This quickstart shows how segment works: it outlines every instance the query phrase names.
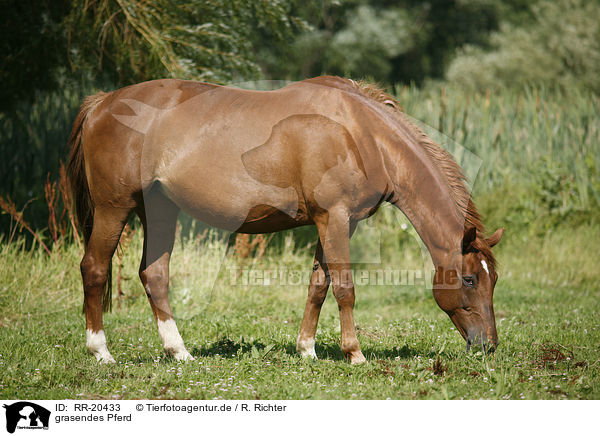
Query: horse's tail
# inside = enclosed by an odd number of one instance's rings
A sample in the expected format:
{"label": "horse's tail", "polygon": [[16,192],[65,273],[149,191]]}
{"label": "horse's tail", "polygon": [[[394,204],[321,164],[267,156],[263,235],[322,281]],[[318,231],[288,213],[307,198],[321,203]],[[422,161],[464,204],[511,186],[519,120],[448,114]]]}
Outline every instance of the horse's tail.
{"label": "horse's tail", "polygon": [[[84,155],[82,140],[84,124],[89,114],[108,94],[102,92],[88,97],[83,102],[72,129],[68,142],[68,146],[70,149],[70,155],[67,169],[67,173],[72,197],[77,218],[78,225],[83,234],[86,248],[91,236],[93,225],[94,207],[86,175]],[[112,265],[109,265],[108,276],[105,286],[102,299],[103,311],[110,311],[112,290]]]}

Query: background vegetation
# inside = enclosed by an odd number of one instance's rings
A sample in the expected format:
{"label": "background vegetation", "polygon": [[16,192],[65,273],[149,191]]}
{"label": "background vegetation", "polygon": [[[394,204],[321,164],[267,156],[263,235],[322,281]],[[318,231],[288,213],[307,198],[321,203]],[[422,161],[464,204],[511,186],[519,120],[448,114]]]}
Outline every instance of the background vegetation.
{"label": "background vegetation", "polygon": [[[2,0],[2,8],[0,44],[3,54],[0,76],[3,86],[0,92],[0,194],[13,200],[18,211],[26,205],[23,218],[37,231],[47,226],[48,210],[37,200],[43,198],[46,179],[58,180],[59,163],[66,155],[65,142],[82,97],[100,89],[109,90],[152,78],[175,77],[226,83],[263,79],[296,80],[325,73],[376,80],[394,90],[406,89],[439,99],[432,107],[441,107],[441,83],[456,89],[468,121],[470,101],[484,97],[506,113],[509,105],[518,105],[517,116],[522,117],[522,103],[536,104],[535,121],[546,127],[548,147],[538,149],[535,159],[556,159],[556,153],[581,151],[576,174],[572,166],[550,165],[555,177],[577,178],[577,185],[590,181],[598,165],[591,148],[581,148],[586,139],[593,146],[598,142],[585,117],[594,117],[600,85],[600,1],[564,0],[389,1],[385,0],[264,1],[140,0],[35,0],[26,7],[20,1]],[[514,119],[502,118],[502,126],[482,125],[485,137],[453,138],[475,152],[492,147],[505,156],[515,156],[515,147],[526,146],[528,163],[533,145],[526,134],[513,130]],[[523,174],[521,159],[506,162],[494,160],[487,166],[507,164],[508,169]],[[552,129],[576,129],[576,138],[567,142]],[[560,113],[580,112],[578,126],[556,116]],[[0,232],[10,231],[11,218],[0,215]],[[497,188],[501,183],[497,170],[493,179],[477,185]],[[466,127],[454,120],[454,130],[446,134],[462,133]],[[419,103],[408,114],[422,118]],[[586,190],[580,188],[578,194],[588,204]],[[572,109],[558,110],[558,104],[572,104]],[[579,111],[582,106],[588,106],[585,115]],[[426,120],[438,128],[438,120]]]}
{"label": "background vegetation", "polygon": [[[19,2],[2,0],[0,43],[2,50],[0,105],[0,339],[0,397],[95,398],[216,398],[455,398],[599,398],[599,271],[595,260],[600,238],[600,2],[594,0],[360,1],[317,1],[81,0]],[[495,298],[501,347],[493,357],[462,353],[464,343],[424,286],[362,286],[356,291],[359,336],[370,366],[351,368],[340,358],[337,308],[328,298],[319,328],[317,353],[325,362],[302,362],[293,352],[306,292],[306,285],[231,286],[227,266],[263,271],[273,267],[309,270],[316,235],[310,228],[244,241],[235,254],[226,256],[227,237],[182,217],[173,265],[171,295],[182,333],[198,363],[183,366],[164,358],[137,273],[142,241],[135,222],[128,230],[115,261],[115,311],[106,317],[110,349],[122,366],[96,368],[83,348],[82,293],[77,266],[83,249],[73,223],[61,162],[66,158],[66,139],[82,98],[88,94],[158,77],[180,77],[224,83],[264,79],[296,80],[324,73],[377,80],[395,94],[408,114],[424,123],[435,140],[450,150],[470,174],[475,199],[490,230],[503,225],[508,231],[498,250],[501,268]],[[381,256],[380,264],[357,264],[357,268],[422,269],[428,262],[405,219],[386,208],[360,227],[352,245],[357,260]]]}

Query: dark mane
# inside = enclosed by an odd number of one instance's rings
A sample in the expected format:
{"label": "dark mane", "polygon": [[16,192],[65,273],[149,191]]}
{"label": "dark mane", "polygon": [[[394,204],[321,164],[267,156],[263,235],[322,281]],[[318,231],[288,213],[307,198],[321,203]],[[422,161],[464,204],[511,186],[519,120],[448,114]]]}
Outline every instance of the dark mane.
{"label": "dark mane", "polygon": [[461,167],[456,162],[450,153],[442,148],[424,133],[420,128],[410,121],[395,98],[377,86],[366,82],[359,82],[349,81],[358,92],[367,97],[382,104],[399,119],[402,124],[407,127],[415,140],[423,147],[430,159],[434,162],[444,175],[449,187],[453,199],[461,215],[465,217],[465,230],[474,226],[477,230],[478,236],[474,244],[477,249],[483,254],[491,265],[495,267],[496,261],[492,251],[484,236],[486,232],[479,213],[465,184],[466,178]]}

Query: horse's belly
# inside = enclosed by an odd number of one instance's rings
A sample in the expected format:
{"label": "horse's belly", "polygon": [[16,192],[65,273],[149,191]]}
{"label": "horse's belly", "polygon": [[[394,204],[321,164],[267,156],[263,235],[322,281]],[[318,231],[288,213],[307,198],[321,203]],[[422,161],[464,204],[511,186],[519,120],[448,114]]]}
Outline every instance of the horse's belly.
{"label": "horse's belly", "polygon": [[[195,218],[209,225],[230,231],[244,231],[255,233],[280,230],[305,224],[306,216],[300,204],[297,191],[291,187],[283,188],[268,186],[240,177],[238,173],[230,172],[226,174],[201,174],[187,175],[183,173],[159,180],[166,194],[181,208]],[[268,229],[274,226],[278,229]]]}

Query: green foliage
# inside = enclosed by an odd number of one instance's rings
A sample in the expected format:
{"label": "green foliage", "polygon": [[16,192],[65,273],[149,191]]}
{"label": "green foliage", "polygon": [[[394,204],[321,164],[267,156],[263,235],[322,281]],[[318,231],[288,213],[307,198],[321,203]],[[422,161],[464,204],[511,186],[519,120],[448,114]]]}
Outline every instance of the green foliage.
{"label": "green foliage", "polygon": [[346,26],[338,32],[334,34],[327,54],[328,58],[325,63],[326,69],[334,71],[341,71],[351,77],[366,77],[370,76],[380,79],[388,79],[392,70],[391,59],[413,48],[418,37],[412,24],[414,17],[410,16],[408,10],[401,8],[388,8],[378,10],[371,6],[365,4],[359,6],[348,14]]}
{"label": "green foliage", "polygon": [[527,25],[517,26],[506,22],[499,32],[493,34],[491,38],[492,49],[488,50],[473,46],[464,46],[448,68],[447,79],[469,89],[498,89],[504,87],[522,88],[527,84],[540,84],[568,89],[578,86],[596,93],[600,92],[600,79],[598,73],[600,66],[600,3],[596,1],[575,0],[541,1],[532,6],[533,21]]}
{"label": "green foliage", "polygon": [[597,223],[600,216],[600,193],[598,179],[600,163],[600,105],[594,95],[576,88],[564,93],[549,91],[543,88],[526,88],[523,92],[506,90],[492,93],[465,93],[461,88],[432,86],[423,91],[412,87],[396,88],[400,102],[408,114],[442,132],[454,141],[437,134],[435,139],[451,151],[451,142],[457,142],[481,159],[481,167],[463,162],[467,174],[476,174],[472,179],[474,192],[485,218],[493,215],[493,225],[525,228],[542,233],[563,224]]}
{"label": "green foliage", "polygon": [[[593,197],[588,199],[588,193],[595,188],[593,185],[586,186],[582,186],[577,183],[576,175],[566,172],[560,164],[542,165],[539,170],[534,175],[534,183],[537,188],[536,196],[539,203],[539,220],[546,223],[548,227],[555,227],[561,224],[565,220],[571,217],[579,215],[585,211],[581,199],[586,198],[591,202],[590,207],[596,211],[598,210],[598,205]],[[597,181],[598,173],[597,167],[593,166],[589,168],[590,175]],[[581,188],[589,192],[580,192]]]}
{"label": "green foliage", "polygon": [[220,83],[257,77],[260,70],[254,59],[252,42],[257,32],[263,32],[276,39],[290,35],[298,21],[288,15],[289,1],[270,2],[266,1],[254,2],[243,0],[230,1],[172,0],[149,1],[145,0],[102,0],[91,3],[80,0],[73,0],[73,9],[64,24],[69,37],[69,52],[72,69],[99,70],[108,75],[114,83],[123,84],[164,77],[191,78]]}
{"label": "green foliage", "polygon": [[0,51],[2,58],[0,69],[0,112],[10,112],[19,102],[32,100],[36,91],[53,89],[58,85],[55,70],[65,65],[66,51],[62,50],[66,43],[60,24],[69,11],[69,0],[33,0],[26,2],[15,0],[0,0]]}
{"label": "green foliage", "polygon": [[260,1],[240,0],[218,0],[209,2],[202,0],[60,0],[56,1],[36,0],[25,5],[19,1],[2,0],[0,47],[3,57],[0,79],[3,85],[0,95],[0,111],[11,116],[18,105],[31,103],[39,91],[52,91],[91,78],[96,85],[110,83],[114,88],[146,80],[168,77],[191,78],[220,83],[258,78],[261,73],[256,57],[258,48],[290,37],[305,28],[305,23],[290,12],[297,0]]}
{"label": "green foliage", "polygon": [[[44,184],[49,174],[54,181],[58,178],[59,163],[66,160],[68,151],[66,146],[67,138],[83,97],[96,91],[94,87],[82,84],[81,87],[64,86],[55,92],[39,94],[34,104],[17,104],[11,116],[0,113],[0,155],[4,158],[0,159],[0,195],[11,197],[20,209],[27,204],[24,216],[26,221],[38,230],[46,226],[48,215],[48,208],[44,201]],[[6,232],[11,219],[5,215],[0,215],[0,232]]]}
{"label": "green foliage", "polygon": [[512,3],[502,8],[492,1],[458,2],[436,1],[423,3],[415,0],[392,2],[384,0],[347,0],[339,1],[306,2],[295,9],[297,15],[312,25],[312,29],[283,44],[275,44],[264,49],[261,54],[261,64],[269,77],[299,79],[324,73],[350,76],[354,78],[370,78],[387,83],[409,82],[422,83],[426,77],[442,78],[447,63],[456,48],[466,43],[483,44],[487,41],[487,32],[496,29],[501,11],[512,11]]}

